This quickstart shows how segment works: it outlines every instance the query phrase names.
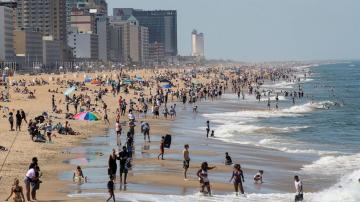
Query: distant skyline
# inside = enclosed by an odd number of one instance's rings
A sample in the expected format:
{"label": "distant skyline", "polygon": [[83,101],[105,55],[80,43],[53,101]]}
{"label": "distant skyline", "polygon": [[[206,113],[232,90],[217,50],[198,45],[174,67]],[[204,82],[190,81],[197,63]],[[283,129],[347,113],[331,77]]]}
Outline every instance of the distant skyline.
{"label": "distant skyline", "polygon": [[162,9],[173,9],[178,11],[178,47],[180,55],[191,55],[191,33],[193,29],[204,33],[205,43],[205,54],[208,59],[230,59],[242,61],[299,60],[338,59],[360,59],[360,14],[359,10],[360,0],[239,0],[161,0],[108,0],[109,15],[112,15],[112,8],[134,8],[147,10]]}

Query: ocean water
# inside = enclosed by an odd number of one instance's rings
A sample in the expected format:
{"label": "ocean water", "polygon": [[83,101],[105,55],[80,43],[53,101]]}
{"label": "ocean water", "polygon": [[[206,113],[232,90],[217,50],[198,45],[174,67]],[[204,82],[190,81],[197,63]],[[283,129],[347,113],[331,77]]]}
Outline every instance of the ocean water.
{"label": "ocean water", "polygon": [[[231,151],[235,158],[239,156],[250,159],[244,166],[255,170],[262,168],[256,156],[245,155],[240,152],[236,153],[237,147],[243,145],[249,145],[272,150],[273,156],[299,160],[304,163],[292,172],[275,163],[266,162],[265,170],[273,174],[266,176],[268,182],[298,174],[305,178],[305,202],[336,202],[340,201],[351,202],[360,202],[360,184],[358,180],[360,176],[360,109],[360,62],[352,62],[299,68],[300,72],[311,72],[310,77],[300,79],[300,83],[283,82],[273,83],[266,83],[263,88],[277,91],[297,89],[299,84],[304,88],[305,98],[297,101],[294,105],[289,98],[280,95],[279,110],[266,110],[267,97],[263,97],[261,102],[257,102],[253,96],[246,95],[245,100],[239,100],[235,94],[225,94],[221,100],[202,103],[199,108],[199,114],[189,118],[192,108],[179,105],[179,115],[184,112],[185,116],[179,116],[173,127],[173,132],[177,134],[173,139],[175,149],[181,150],[183,144],[192,141],[198,150],[209,150],[220,153],[227,149]],[[143,192],[147,190],[148,194],[122,192],[115,194],[120,201],[213,201],[268,201],[272,202],[293,201],[294,194],[287,190],[272,189],[271,184],[264,184],[265,189],[259,190],[253,188],[247,184],[245,185],[246,197],[235,197],[233,193],[215,192],[214,197],[204,197],[192,190],[180,193],[177,189],[155,187],[140,185],[130,185],[130,192]],[[88,165],[93,166],[84,170],[97,169],[103,173],[94,184],[88,183],[80,193],[70,193],[69,197],[101,198],[105,199],[107,195],[106,190],[99,194],[99,189],[104,189],[106,176],[105,167],[107,156],[93,160],[87,154]],[[108,154],[111,141],[106,137],[100,137],[89,142],[95,143],[104,142],[109,144],[104,146],[92,145],[88,151],[98,150]],[[208,140],[204,139],[203,133],[206,119],[210,121],[216,137]],[[222,154],[213,156],[211,161],[215,163],[222,163]],[[211,181],[221,181],[228,175],[222,174],[216,177],[213,173]],[[192,159],[193,163],[200,163],[208,156],[200,157]],[[316,192],[312,193],[306,192],[310,186],[309,182]],[[165,195],[157,195],[159,189],[163,189]],[[166,157],[177,159],[182,156],[171,155]],[[272,109],[274,107],[274,97],[270,97]],[[168,168],[156,168],[166,172]],[[290,178],[288,185],[293,186]],[[139,172],[148,172],[144,170],[135,170]],[[138,158],[149,158],[137,155]],[[74,166],[80,162],[73,162]],[[251,164],[253,158],[255,163]]]}

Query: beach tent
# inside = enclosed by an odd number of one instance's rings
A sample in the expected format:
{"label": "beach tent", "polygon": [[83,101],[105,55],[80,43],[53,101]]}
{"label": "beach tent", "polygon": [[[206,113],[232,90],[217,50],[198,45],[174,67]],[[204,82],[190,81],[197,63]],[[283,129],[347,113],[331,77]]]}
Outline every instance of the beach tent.
{"label": "beach tent", "polygon": [[122,84],[131,84],[132,82],[132,80],[130,79],[124,79],[123,81],[122,79]]}
{"label": "beach tent", "polygon": [[166,82],[171,83],[171,81],[167,79],[159,79],[159,82]]}
{"label": "beach tent", "polygon": [[84,82],[86,83],[90,83],[92,80],[93,79],[89,76],[85,76]]}
{"label": "beach tent", "polygon": [[100,120],[99,114],[98,116],[96,113],[90,112],[81,112],[73,116],[74,119],[79,120],[94,121]]}
{"label": "beach tent", "polygon": [[170,84],[166,84],[162,86],[163,88],[168,89],[173,87],[172,84],[168,83]]}
{"label": "beach tent", "polygon": [[65,90],[64,95],[67,95],[68,96],[72,94],[76,89],[76,87],[74,86],[71,87]]}
{"label": "beach tent", "polygon": [[134,78],[136,79],[134,80],[139,81],[144,81],[142,77],[138,76]]}

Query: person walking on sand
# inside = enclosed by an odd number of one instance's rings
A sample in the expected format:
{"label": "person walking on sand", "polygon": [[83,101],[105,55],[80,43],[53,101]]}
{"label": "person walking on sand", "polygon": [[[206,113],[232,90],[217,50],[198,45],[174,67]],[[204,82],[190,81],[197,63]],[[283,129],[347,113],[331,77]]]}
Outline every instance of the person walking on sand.
{"label": "person walking on sand", "polygon": [[166,137],[162,136],[160,144],[160,154],[158,156],[158,161],[161,155],[161,159],[164,160],[163,155],[164,157],[165,142],[165,138]]}
{"label": "person walking on sand", "polygon": [[209,167],[207,162],[203,162],[201,165],[201,168],[198,170],[197,175],[199,177],[199,181],[201,186],[201,190],[199,191],[202,193],[206,193],[204,192],[205,186],[207,189],[207,193],[210,197],[211,195],[211,191],[210,182],[208,176],[208,170],[214,169],[216,167]]}
{"label": "person walking on sand", "polygon": [[184,145],[183,156],[184,160],[183,160],[184,176],[184,180],[188,180],[187,177],[187,172],[189,168],[190,164],[189,146],[190,145],[186,144]]}
{"label": "person walking on sand", "polygon": [[10,131],[14,131],[13,127],[14,119],[12,111],[11,113],[10,111],[8,119],[10,126]]}
{"label": "person walking on sand", "polygon": [[52,137],[52,131],[53,129],[52,122],[50,119],[49,122],[47,124],[45,129],[46,133],[46,134],[48,138],[49,143],[52,142],[51,135]]}
{"label": "person walking on sand", "polygon": [[295,202],[303,201],[303,187],[302,182],[299,177],[300,176],[295,175],[297,176],[294,176],[294,183],[296,191],[295,200]]}
{"label": "person walking on sand", "polygon": [[245,182],[242,169],[241,168],[240,164],[235,164],[234,166],[234,170],[232,176],[230,180],[230,182],[233,181],[235,192],[237,197],[240,189],[241,194],[244,194],[243,184],[241,183]]}
{"label": "person walking on sand", "polygon": [[114,202],[116,201],[114,193],[114,177],[111,175],[109,178],[109,180],[107,184],[108,192],[110,196],[107,200],[107,202],[111,200],[112,198]]}
{"label": "person walking on sand", "polygon": [[24,110],[21,110],[21,115],[22,119],[26,122],[24,123],[28,123],[26,118],[26,114],[25,114]]}
{"label": "person walking on sand", "polygon": [[11,192],[9,196],[5,201],[8,201],[13,195],[13,198],[12,198],[14,202],[21,202],[25,201],[25,196],[24,198],[23,190],[22,186],[19,185],[19,181],[16,177],[14,180],[14,183],[11,189]]}
{"label": "person walking on sand", "polygon": [[16,131],[21,131],[21,128],[22,118],[19,110],[18,109],[15,117],[16,119]]}
{"label": "person walking on sand", "polygon": [[106,124],[110,125],[110,121],[109,121],[107,112],[105,109],[104,114],[104,118],[103,116],[104,120],[105,124]]}

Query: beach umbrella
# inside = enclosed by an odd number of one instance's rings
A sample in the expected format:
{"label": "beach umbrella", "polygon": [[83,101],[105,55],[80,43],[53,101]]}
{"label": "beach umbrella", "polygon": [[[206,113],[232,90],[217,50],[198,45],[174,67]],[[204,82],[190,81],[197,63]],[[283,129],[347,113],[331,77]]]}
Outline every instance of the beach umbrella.
{"label": "beach umbrella", "polygon": [[73,86],[71,87],[66,90],[65,89],[64,95],[69,95],[73,93],[76,89],[76,88],[77,87]]}
{"label": "beach umbrella", "polygon": [[73,116],[74,119],[79,120],[94,121],[100,120],[99,114],[98,116],[96,113],[90,112],[81,112]]}

